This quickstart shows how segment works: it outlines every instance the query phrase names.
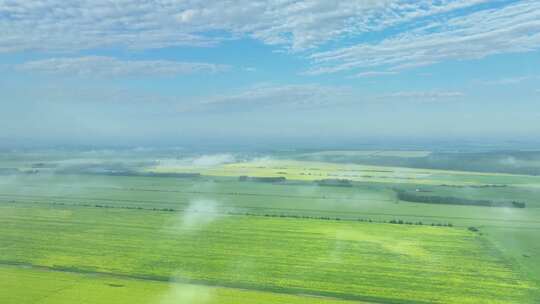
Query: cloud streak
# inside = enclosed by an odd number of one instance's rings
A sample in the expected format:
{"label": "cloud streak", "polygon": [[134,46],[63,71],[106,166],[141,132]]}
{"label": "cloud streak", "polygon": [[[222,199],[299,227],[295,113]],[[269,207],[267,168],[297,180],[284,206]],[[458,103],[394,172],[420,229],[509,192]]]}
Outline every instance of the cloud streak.
{"label": "cloud streak", "polygon": [[362,43],[356,45],[313,54],[309,57],[315,63],[308,73],[315,75],[349,71],[370,69],[375,67],[385,68],[389,71],[396,71],[434,64],[440,62],[451,60],[477,59],[497,54],[526,52],[540,49],[540,1],[521,1],[498,9],[481,10],[464,16],[452,17],[444,21],[434,21],[427,25],[389,37],[381,41],[368,44]]}
{"label": "cloud streak", "polygon": [[454,91],[406,91],[396,92],[379,96],[379,98],[384,99],[390,100],[394,99],[401,100],[410,100],[434,102],[445,100],[460,98],[466,95],[462,92]]}
{"label": "cloud streak", "polygon": [[398,72],[392,71],[370,71],[366,72],[362,72],[357,74],[352,77],[355,78],[363,78],[374,77],[385,76],[394,75],[398,74]]}
{"label": "cloud streak", "polygon": [[96,76],[101,77],[130,76],[170,76],[184,74],[209,73],[215,73],[224,71],[230,68],[229,66],[216,64],[195,62],[181,62],[161,60],[139,61],[135,61],[119,60],[111,57],[97,56],[89,56],[85,57],[63,58],[56,58],[27,62],[16,66],[15,69],[19,71],[57,75],[65,75],[70,76],[75,75],[85,77],[92,77]]}
{"label": "cloud streak", "polygon": [[213,200],[201,199],[196,199],[191,201],[189,205],[182,213],[178,223],[176,223],[176,229],[179,229],[180,232],[184,232],[184,230],[198,230],[218,219],[221,215],[219,212],[219,203]]}
{"label": "cloud streak", "polygon": [[524,82],[533,80],[540,79],[540,76],[531,76],[529,75],[527,76],[509,77],[492,80],[482,80],[476,81],[480,84],[487,85],[512,85],[519,84]]}
{"label": "cloud streak", "polygon": [[257,0],[217,1],[195,0],[187,1],[143,0],[125,0],[113,2],[106,0],[87,1],[83,0],[62,1],[58,0],[12,1],[0,0],[0,52],[11,52],[32,50],[69,52],[104,47],[117,47],[131,49],[147,49],[177,46],[212,46],[226,40],[248,37],[259,40],[267,44],[282,46],[291,51],[303,51],[340,38],[383,29],[425,17],[437,15],[488,2],[488,0],[443,0],[439,1],[421,0],[417,1],[397,0],[336,1],[318,0]]}
{"label": "cloud streak", "polygon": [[278,107],[281,108],[300,108],[305,109],[328,106],[350,101],[353,95],[349,87],[324,86],[317,84],[281,85],[263,84],[259,84],[240,91],[231,93],[206,97],[195,101],[190,104],[179,107],[179,112],[223,110],[247,110]]}
{"label": "cloud streak", "polygon": [[[305,74],[314,75],[353,71],[359,77],[370,77],[394,74],[404,69],[411,69],[450,60],[478,59],[497,54],[526,52],[540,49],[540,2],[532,0],[516,1],[501,0],[496,3],[499,7],[487,9],[490,0],[420,0],[416,1],[402,0],[330,1],[324,0],[254,0],[220,1],[193,0],[187,1],[143,0],[124,0],[112,3],[107,0],[86,1],[82,0],[64,1],[56,0],[16,1],[0,0],[0,52],[40,51],[45,52],[73,52],[103,48],[144,50],[179,46],[212,47],[226,41],[247,38],[255,39],[289,52],[299,52],[313,64]],[[182,73],[223,68],[214,65],[158,62],[124,64],[102,73],[123,73],[127,70],[150,71],[157,73]],[[61,58],[35,64],[27,68],[47,69],[38,64],[62,64],[55,69],[69,69],[69,64],[82,64],[86,62],[114,60],[96,57],[79,58],[78,63]],[[367,34],[382,33],[374,41],[357,43]],[[327,46],[323,52],[321,46]],[[107,62],[116,65],[121,63]]]}
{"label": "cloud streak", "polygon": [[459,91],[443,90],[409,91],[401,91],[378,95],[366,94],[345,86],[328,86],[316,84],[279,85],[267,84],[260,84],[240,91],[227,94],[208,96],[187,103],[183,103],[176,108],[179,113],[202,112],[215,112],[264,111],[305,110],[364,104],[374,104],[387,101],[424,102],[442,102],[453,101],[465,97],[464,93]]}

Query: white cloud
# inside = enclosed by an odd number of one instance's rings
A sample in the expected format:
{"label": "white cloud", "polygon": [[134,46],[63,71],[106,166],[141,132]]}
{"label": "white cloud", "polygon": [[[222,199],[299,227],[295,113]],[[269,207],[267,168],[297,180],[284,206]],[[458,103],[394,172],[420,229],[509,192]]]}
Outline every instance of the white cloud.
{"label": "white cloud", "polygon": [[454,99],[465,96],[464,93],[456,91],[403,91],[399,92],[396,92],[379,96],[379,98],[384,99],[410,100],[425,102],[425,101],[434,102],[444,100]]}
{"label": "white cloud", "polygon": [[196,199],[191,201],[187,208],[178,216],[180,216],[179,220],[173,228],[179,229],[181,233],[182,232],[187,229],[190,230],[197,230],[209,224],[218,219],[221,215],[219,212],[219,205],[220,205],[217,201],[205,199]]}
{"label": "white cloud", "polygon": [[310,0],[234,0],[219,1],[197,0],[184,1],[176,0],[123,0],[119,1],[99,0],[73,0],[69,1],[53,0],[0,0],[0,53],[27,50],[60,51],[65,52],[102,47],[114,47],[144,49],[186,45],[191,46],[211,46],[225,40],[248,36],[272,45],[282,45],[293,51],[305,50],[339,38],[382,29],[414,20],[422,17],[440,14],[490,1],[486,0],[421,0],[412,2],[407,0],[368,0],[346,1]]}
{"label": "white cloud", "polygon": [[393,71],[369,71],[367,72],[362,72],[355,75],[354,78],[361,78],[374,77],[383,76],[394,75],[398,74],[397,72]]}
{"label": "white cloud", "polygon": [[[384,101],[430,102],[443,101],[453,101],[465,96],[463,92],[444,90],[418,91],[400,91],[387,94],[375,95],[360,92],[346,86],[331,86],[316,84],[286,84],[280,85],[263,83],[232,92],[224,92],[218,95],[209,95],[195,98],[164,95],[144,91],[114,87],[100,87],[90,86],[76,87],[59,84],[55,86],[41,87],[34,87],[27,91],[18,93],[18,98],[62,103],[75,101],[85,103],[150,104],[161,105],[152,109],[154,113],[169,114],[173,113],[210,112],[217,111],[218,113],[244,111],[270,111],[301,110],[318,109],[339,106],[348,106],[362,103],[366,104]],[[203,163],[211,161],[201,157],[197,162]],[[228,156],[224,155],[222,160],[227,161]]]}
{"label": "white cloud", "polygon": [[375,43],[368,44],[364,43],[353,46],[316,53],[310,56],[314,63],[314,67],[308,72],[312,74],[321,74],[377,67],[384,67],[393,71],[434,64],[442,61],[453,60],[476,59],[496,54],[515,52],[525,52],[540,49],[540,1],[521,1],[502,8],[478,11],[464,16],[453,17],[443,22],[439,21],[394,36]]}
{"label": "white cloud", "polygon": [[520,76],[518,77],[509,77],[492,80],[481,80],[477,81],[477,83],[485,85],[512,85],[522,83],[531,80],[540,79],[540,77],[538,76]]}
{"label": "white cloud", "polygon": [[182,74],[207,73],[214,73],[226,70],[229,66],[206,63],[192,62],[180,62],[160,60],[144,61],[131,61],[119,60],[111,57],[93,56],[87,57],[63,58],[55,58],[28,62],[15,66],[16,70],[20,71],[61,75],[96,76],[104,77],[113,76],[137,76],[162,75],[166,76]]}
{"label": "white cloud", "polygon": [[287,85],[278,85],[262,84],[245,89],[240,92],[207,97],[183,104],[177,108],[180,112],[212,111],[217,110],[222,111],[264,110],[269,109],[283,111],[283,109],[306,109],[321,108],[362,103],[377,103],[383,101],[432,102],[453,101],[465,96],[463,92],[438,90],[426,91],[402,91],[376,96],[365,95],[360,92],[355,92],[352,88],[336,86],[325,86],[317,84]]}
{"label": "white cloud", "polygon": [[286,85],[260,84],[235,93],[210,96],[179,107],[179,111],[183,112],[196,111],[204,111],[216,109],[244,110],[247,109],[272,107],[309,108],[327,106],[351,101],[353,95],[350,89],[346,87],[324,86],[316,84]]}
{"label": "white cloud", "polygon": [[[146,91],[120,87],[113,85],[98,85],[87,83],[80,85],[67,85],[61,82],[44,85],[35,84],[24,90],[15,90],[11,89],[10,95],[12,100],[23,100],[50,103],[56,103],[60,104],[76,102],[94,104],[92,103],[123,104],[127,103],[132,104],[174,104],[178,102],[179,98]],[[6,88],[4,91],[8,92]]]}
{"label": "white cloud", "polygon": [[243,71],[250,72],[255,72],[258,70],[254,67],[245,67],[244,66]]}
{"label": "white cloud", "polygon": [[[74,0],[70,1],[50,0],[23,1],[19,0],[0,0],[0,52],[16,52],[28,50],[55,52],[72,52],[97,48],[146,49],[180,46],[213,46],[223,41],[248,37],[295,52],[302,51],[314,64],[307,74],[322,74],[353,70],[358,77],[370,77],[384,74],[370,70],[384,70],[387,75],[403,69],[409,69],[449,60],[477,59],[495,54],[530,51],[540,49],[540,2],[533,0],[512,2],[501,1],[497,9],[487,9],[479,5],[494,2],[487,0],[368,0],[346,1],[308,0],[233,0],[218,1],[196,0],[122,0],[112,2],[108,0]],[[340,47],[349,43],[349,38],[361,38],[362,34],[381,32],[381,39],[372,42]],[[189,70],[198,67],[176,66],[172,70]],[[327,51],[320,51],[317,47],[327,44]],[[164,61],[158,69],[167,73]],[[381,31],[392,27],[388,35]]]}
{"label": "white cloud", "polygon": [[209,39],[179,28],[174,15],[176,4],[172,1],[151,1],[129,0],[114,1],[100,0],[91,1],[79,0],[68,1],[54,0],[18,1],[0,0],[0,51],[42,50],[47,51],[72,51],[102,47],[110,47],[139,48],[145,49],[181,45],[204,46],[212,45],[219,41],[218,37]]}
{"label": "white cloud", "polygon": [[193,166],[206,167],[212,167],[224,164],[236,162],[236,159],[235,155],[231,154],[214,154],[212,155],[204,155],[194,158],[192,161]]}
{"label": "white cloud", "polygon": [[260,84],[240,91],[227,94],[209,96],[183,104],[177,107],[179,112],[220,111],[226,111],[265,110],[304,109],[322,108],[363,103],[378,103],[382,100],[387,101],[428,102],[451,101],[466,95],[462,92],[456,91],[433,90],[429,91],[402,91],[376,96],[363,94],[345,86],[327,86],[316,84],[278,85],[268,84]]}

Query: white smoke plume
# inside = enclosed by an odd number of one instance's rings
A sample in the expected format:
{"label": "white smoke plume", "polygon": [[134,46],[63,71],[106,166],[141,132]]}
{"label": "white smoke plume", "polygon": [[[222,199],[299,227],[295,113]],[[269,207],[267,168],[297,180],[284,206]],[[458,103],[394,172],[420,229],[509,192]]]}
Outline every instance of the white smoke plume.
{"label": "white smoke plume", "polygon": [[219,218],[220,216],[218,208],[219,208],[219,203],[214,200],[206,199],[197,199],[190,202],[189,206],[180,214],[180,218],[178,223],[177,228],[182,230],[193,229],[199,229],[209,224]]}
{"label": "white smoke plume", "polygon": [[162,298],[159,303],[162,304],[207,304],[212,303],[212,299],[214,298],[213,289],[205,286],[199,286],[193,285],[172,283],[170,289]]}

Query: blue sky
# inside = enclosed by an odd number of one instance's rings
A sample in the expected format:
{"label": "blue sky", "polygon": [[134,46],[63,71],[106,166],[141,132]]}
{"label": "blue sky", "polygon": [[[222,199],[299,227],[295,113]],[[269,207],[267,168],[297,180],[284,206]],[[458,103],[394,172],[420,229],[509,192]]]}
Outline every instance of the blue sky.
{"label": "blue sky", "polygon": [[57,144],[98,144],[141,145],[157,143],[175,145],[198,140],[258,141],[301,138],[347,139],[382,138],[445,138],[534,139],[540,130],[540,1],[478,0],[385,0],[371,1],[281,0],[253,1],[156,0],[86,1],[32,0],[0,0],[0,106],[1,140],[15,143],[21,141]]}

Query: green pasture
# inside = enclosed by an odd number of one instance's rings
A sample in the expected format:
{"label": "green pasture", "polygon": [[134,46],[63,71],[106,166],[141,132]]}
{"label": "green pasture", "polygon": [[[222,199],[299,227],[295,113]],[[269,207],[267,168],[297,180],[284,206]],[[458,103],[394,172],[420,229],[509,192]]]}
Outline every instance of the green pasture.
{"label": "green pasture", "polygon": [[0,228],[0,261],[5,264],[42,266],[61,271],[85,273],[103,273],[156,281],[176,281],[207,285],[295,295],[300,294],[379,303],[532,303],[536,285],[521,271],[518,263],[506,257],[483,236],[465,229],[304,219],[219,215],[195,211],[180,213],[94,208],[84,208],[73,206],[10,205],[2,204],[0,219],[3,224]]}
{"label": "green pasture", "polygon": [[241,303],[250,304],[274,304],[278,303],[297,304],[337,304],[362,303],[334,299],[274,293],[239,289],[167,282],[137,279],[107,275],[84,274],[71,272],[53,271],[48,269],[24,268],[8,266],[0,266],[0,290],[9,291],[0,293],[0,303],[7,304],[35,303],[48,304],[71,304],[75,303],[94,304],[112,303],[120,304],[238,304],[241,298]]}
{"label": "green pasture", "polygon": [[[96,155],[85,153],[69,159],[57,156],[0,156],[0,167],[33,170],[33,163],[53,162],[62,166],[108,163],[118,167],[123,160],[139,172],[176,173],[201,172],[201,177],[180,178],[149,176],[118,176],[91,174],[54,174],[55,168],[45,168],[34,174],[0,175],[0,291],[0,303],[212,303],[470,303],[538,303],[540,280],[540,180],[539,176],[423,169],[324,162],[260,159],[207,166],[193,166],[180,162],[151,162],[147,156],[131,158],[126,155]],[[526,208],[506,208],[406,202],[397,200],[395,189],[432,196],[526,202]],[[344,156],[422,157],[422,151],[349,151]],[[259,177],[286,177],[286,182],[274,183],[238,180],[241,175]],[[321,185],[317,181],[323,179],[347,179],[353,181],[348,187]],[[392,219],[416,225],[388,224]],[[331,151],[321,156],[334,155],[342,151]]]}

